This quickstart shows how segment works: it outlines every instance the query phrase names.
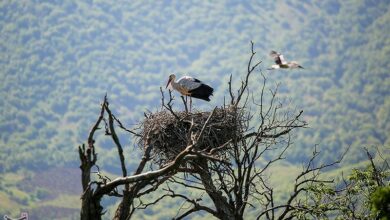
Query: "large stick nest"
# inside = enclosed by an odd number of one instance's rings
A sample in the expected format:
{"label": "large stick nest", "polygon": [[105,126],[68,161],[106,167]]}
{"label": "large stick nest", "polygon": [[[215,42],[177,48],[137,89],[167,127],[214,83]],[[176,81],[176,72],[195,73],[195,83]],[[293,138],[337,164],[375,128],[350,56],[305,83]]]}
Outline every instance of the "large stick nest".
{"label": "large stick nest", "polygon": [[[168,111],[162,111],[149,115],[143,122],[143,137],[140,143],[143,147],[145,139],[149,138],[149,143],[153,145],[151,154],[158,165],[163,165],[172,160],[192,142],[191,140],[196,139],[200,133],[205,123],[212,112],[201,112],[195,113],[177,112],[175,113],[178,118]],[[237,135],[241,129],[241,115],[236,108],[231,107],[229,108],[216,108],[205,128],[202,137],[200,138],[195,146],[195,150],[202,150],[208,152],[213,149],[221,146]],[[230,148],[225,148],[218,151],[220,155],[227,152]]]}

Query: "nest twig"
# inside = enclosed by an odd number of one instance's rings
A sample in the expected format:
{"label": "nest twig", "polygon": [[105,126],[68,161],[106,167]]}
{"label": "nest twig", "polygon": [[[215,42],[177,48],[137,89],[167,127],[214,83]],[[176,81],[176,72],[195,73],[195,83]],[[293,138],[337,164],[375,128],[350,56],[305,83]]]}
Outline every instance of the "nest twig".
{"label": "nest twig", "polygon": [[175,115],[168,111],[162,111],[152,114],[143,121],[143,137],[140,144],[142,146],[147,134],[150,142],[153,146],[152,153],[155,163],[161,166],[171,161],[183,150],[190,144],[193,144],[193,141],[197,140],[195,150],[206,152],[214,152],[217,148],[219,153],[224,153],[228,148],[221,149],[219,148],[239,133],[241,122],[237,108],[228,107],[226,108],[216,108],[210,120],[206,126],[200,139],[198,140],[198,136],[202,129],[211,112],[199,112],[195,113],[175,112]]}

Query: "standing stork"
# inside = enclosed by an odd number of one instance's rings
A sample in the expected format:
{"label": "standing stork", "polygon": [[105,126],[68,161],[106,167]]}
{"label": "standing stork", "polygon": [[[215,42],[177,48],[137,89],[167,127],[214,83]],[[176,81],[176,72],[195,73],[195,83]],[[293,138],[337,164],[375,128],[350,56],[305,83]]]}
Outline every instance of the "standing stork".
{"label": "standing stork", "polygon": [[270,54],[271,57],[274,58],[276,64],[272,65],[268,70],[283,68],[287,69],[288,68],[292,69],[295,68],[302,68],[302,69],[304,68],[295,61],[286,62],[282,54],[279,53],[275,51],[271,51]]}
{"label": "standing stork", "polygon": [[184,104],[187,104],[187,98],[189,95],[190,99],[190,113],[191,111],[192,101],[192,97],[200,99],[207,101],[211,101],[209,97],[213,95],[213,93],[214,89],[208,85],[205,84],[201,81],[197,79],[190,76],[184,76],[180,78],[177,82],[175,81],[176,77],[173,73],[169,77],[166,87],[167,89],[169,85],[174,89],[181,93],[182,95],[186,97],[186,103]]}

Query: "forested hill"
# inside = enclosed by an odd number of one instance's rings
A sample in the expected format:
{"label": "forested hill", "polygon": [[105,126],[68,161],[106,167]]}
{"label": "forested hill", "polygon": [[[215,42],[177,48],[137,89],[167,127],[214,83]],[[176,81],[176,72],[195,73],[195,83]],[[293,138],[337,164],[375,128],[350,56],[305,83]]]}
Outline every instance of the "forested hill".
{"label": "forested hill", "polygon": [[[300,160],[304,154],[310,154],[313,144],[319,144],[325,160],[332,159],[346,147],[352,146],[347,162],[351,163],[365,157],[360,153],[363,146],[390,146],[390,37],[390,5],[388,0],[358,1],[239,1],[114,1],[22,1],[2,0],[0,4],[0,93],[0,172],[8,172],[20,169],[34,170],[57,166],[78,166],[76,147],[85,141],[89,130],[98,114],[99,104],[106,93],[117,116],[130,128],[140,120],[147,109],[154,111],[160,107],[160,96],[159,87],[164,85],[170,73],[193,75],[215,87],[215,94],[210,103],[195,101],[196,108],[200,110],[223,104],[223,97],[227,95],[227,81],[230,74],[237,79],[244,73],[250,53],[250,40],[254,41],[256,54],[263,62],[261,67],[270,84],[280,83],[280,96],[288,98],[293,108],[302,109],[310,127],[297,134],[295,150],[291,152],[290,160]],[[265,70],[274,62],[268,55],[270,50],[282,51],[287,59],[300,61],[306,69],[300,70]],[[103,163],[114,166],[115,149],[107,147],[99,152]],[[254,87],[262,82],[254,80]]]}

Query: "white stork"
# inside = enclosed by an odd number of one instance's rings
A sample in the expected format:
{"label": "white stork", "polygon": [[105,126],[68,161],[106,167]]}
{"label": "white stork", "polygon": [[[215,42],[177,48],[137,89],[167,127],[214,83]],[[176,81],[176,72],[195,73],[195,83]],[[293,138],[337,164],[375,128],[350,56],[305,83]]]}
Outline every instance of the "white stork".
{"label": "white stork", "polygon": [[213,95],[213,93],[214,89],[208,85],[205,84],[201,81],[197,79],[190,76],[184,76],[180,78],[177,82],[175,81],[176,77],[174,74],[171,74],[167,83],[166,87],[167,89],[170,84],[171,87],[179,92],[186,97],[186,104],[187,102],[187,96],[191,97],[190,98],[190,110],[191,112],[192,101],[192,97],[200,99],[207,101],[211,101],[209,97]]}
{"label": "white stork", "polygon": [[282,54],[279,53],[275,51],[271,51],[270,54],[271,57],[274,58],[276,64],[271,66],[272,67],[267,70],[269,70],[283,68],[287,69],[288,68],[292,69],[297,68],[302,68],[302,69],[304,68],[295,61],[286,62]]}

